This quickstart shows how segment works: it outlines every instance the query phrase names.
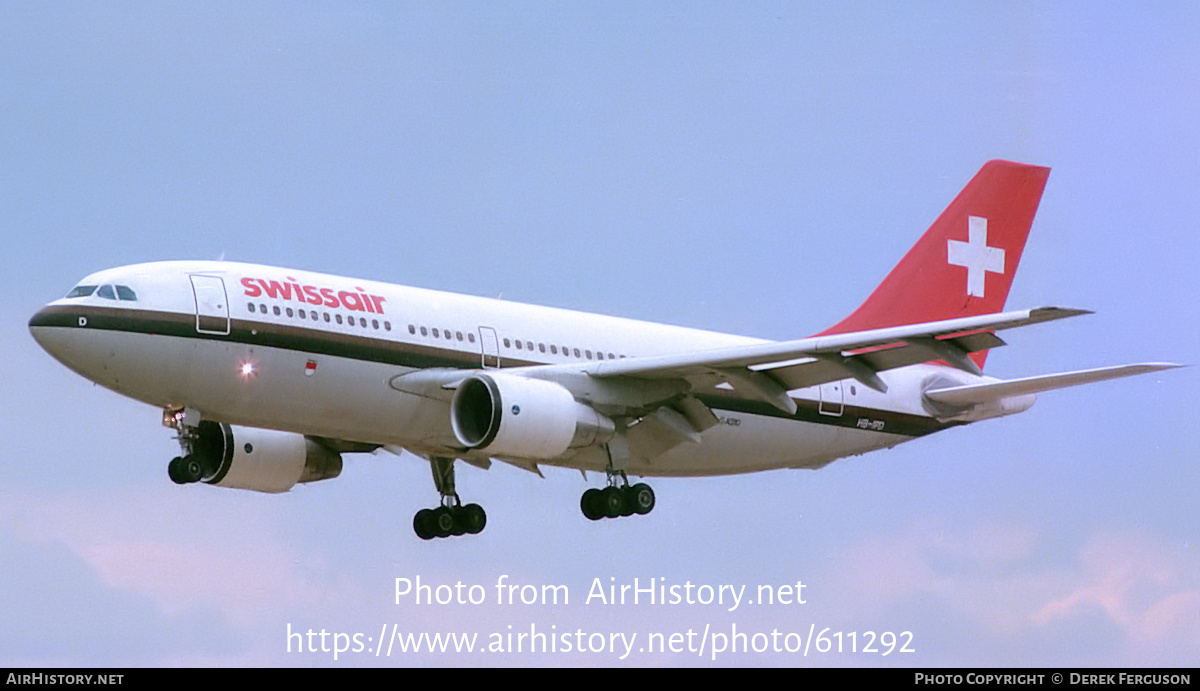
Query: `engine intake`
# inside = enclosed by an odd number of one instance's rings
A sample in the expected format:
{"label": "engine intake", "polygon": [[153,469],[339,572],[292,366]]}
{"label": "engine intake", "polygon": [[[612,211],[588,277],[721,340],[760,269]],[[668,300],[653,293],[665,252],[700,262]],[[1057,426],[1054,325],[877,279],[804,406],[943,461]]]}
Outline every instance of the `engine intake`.
{"label": "engine intake", "polygon": [[553,382],[500,373],[480,374],[472,376],[460,384],[451,402],[451,425],[458,441],[469,448],[483,450],[494,455],[533,459],[552,459],[560,456],[568,450],[605,442],[612,437],[615,427],[613,421],[585,404],[578,402],[566,388]]}
{"label": "engine intake", "polygon": [[198,427],[198,438],[192,450],[204,466],[203,482],[217,486],[246,489],[270,493],[286,492],[299,483],[304,483],[337,477],[342,469],[342,460],[339,454],[300,434],[236,426],[204,420]]}

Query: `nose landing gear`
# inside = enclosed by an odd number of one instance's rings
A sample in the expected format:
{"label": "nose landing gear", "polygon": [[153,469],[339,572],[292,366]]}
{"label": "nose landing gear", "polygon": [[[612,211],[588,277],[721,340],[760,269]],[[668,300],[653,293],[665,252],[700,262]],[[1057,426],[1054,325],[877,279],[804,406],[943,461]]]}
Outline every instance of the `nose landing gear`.
{"label": "nose landing gear", "polygon": [[168,463],[168,475],[175,484],[188,484],[198,482],[203,479],[204,473],[203,465],[195,455],[190,453],[181,457],[177,456]]}
{"label": "nose landing gear", "polygon": [[200,413],[193,408],[166,408],[163,413],[163,425],[175,429],[183,456],[174,457],[168,464],[168,475],[175,484],[189,484],[198,482],[205,478],[209,473],[197,450],[199,436]]}

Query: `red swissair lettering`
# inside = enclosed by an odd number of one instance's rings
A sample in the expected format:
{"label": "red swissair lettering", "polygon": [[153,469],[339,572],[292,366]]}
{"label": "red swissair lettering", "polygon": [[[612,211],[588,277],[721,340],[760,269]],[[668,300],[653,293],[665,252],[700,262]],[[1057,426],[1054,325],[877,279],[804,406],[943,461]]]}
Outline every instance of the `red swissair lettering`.
{"label": "red swissair lettering", "polygon": [[307,304],[336,308],[343,307],[347,310],[383,314],[382,304],[386,299],[382,296],[367,294],[364,288],[355,286],[354,290],[336,290],[308,285],[301,285],[292,277],[286,277],[284,282],[247,277],[240,280],[245,289],[244,294],[251,298],[264,296],[275,299],[291,300]]}

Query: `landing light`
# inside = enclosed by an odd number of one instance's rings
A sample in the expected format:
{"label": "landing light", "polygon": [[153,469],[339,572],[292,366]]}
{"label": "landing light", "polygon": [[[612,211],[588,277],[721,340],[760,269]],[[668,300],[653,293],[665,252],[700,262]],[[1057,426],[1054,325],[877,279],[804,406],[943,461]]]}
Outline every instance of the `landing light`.
{"label": "landing light", "polygon": [[250,362],[246,362],[241,365],[240,370],[241,375],[245,378],[252,376],[255,372],[254,364]]}

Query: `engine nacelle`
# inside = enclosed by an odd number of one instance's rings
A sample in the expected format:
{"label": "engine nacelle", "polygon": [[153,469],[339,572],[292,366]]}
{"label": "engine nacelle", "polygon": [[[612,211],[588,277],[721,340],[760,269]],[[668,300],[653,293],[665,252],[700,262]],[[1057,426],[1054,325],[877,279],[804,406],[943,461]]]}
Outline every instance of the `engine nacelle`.
{"label": "engine nacelle", "polygon": [[199,436],[192,451],[201,461],[204,469],[203,482],[223,487],[239,488],[271,493],[287,492],[296,484],[338,477],[343,467],[340,455],[299,434],[243,427],[203,420],[198,427]]}
{"label": "engine nacelle", "polygon": [[482,450],[494,455],[533,459],[549,459],[559,457],[568,450],[608,441],[615,431],[615,423],[590,407],[577,401],[567,389],[557,383],[502,373],[479,373],[465,380],[457,389],[451,403],[451,425],[458,441],[469,448]]}

